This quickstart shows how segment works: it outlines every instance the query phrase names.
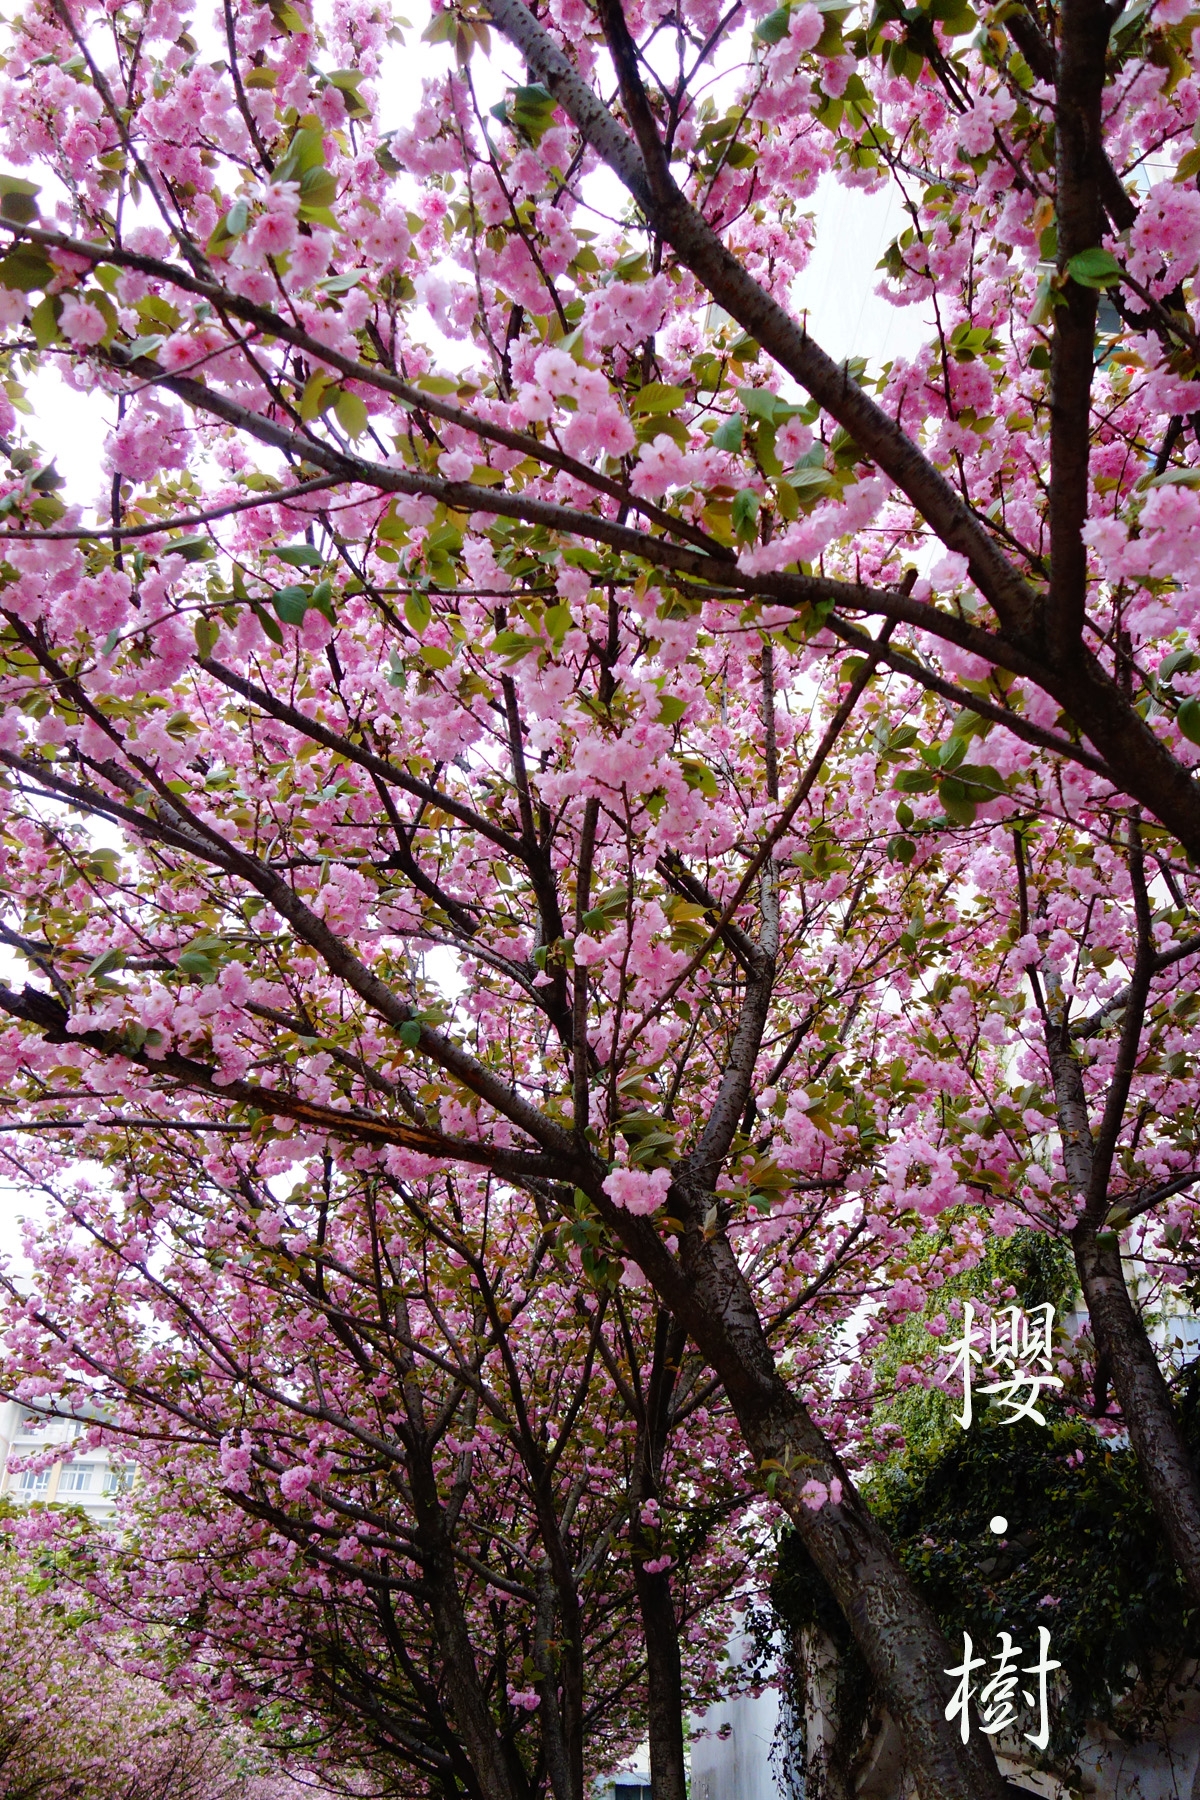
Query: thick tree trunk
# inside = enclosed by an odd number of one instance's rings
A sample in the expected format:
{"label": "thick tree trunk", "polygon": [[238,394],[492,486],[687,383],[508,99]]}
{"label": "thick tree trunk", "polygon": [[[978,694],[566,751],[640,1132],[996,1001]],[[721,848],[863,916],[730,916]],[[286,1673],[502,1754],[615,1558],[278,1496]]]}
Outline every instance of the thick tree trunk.
{"label": "thick tree trunk", "polygon": [[1087,1096],[1056,972],[1043,967],[1045,1035],[1054,1088],[1065,1174],[1071,1190],[1085,1198],[1085,1208],[1072,1236],[1076,1266],[1090,1318],[1097,1353],[1112,1380],[1144,1483],[1168,1541],[1193,1594],[1200,1600],[1200,1478],[1184,1441],[1170,1393],[1142,1321],[1128,1293],[1116,1234],[1107,1229],[1109,1172],[1116,1131],[1125,1104],[1129,1075],[1136,1061],[1147,991],[1145,976],[1135,971],[1098,1149],[1092,1130]]}
{"label": "thick tree trunk", "polygon": [[573,1769],[563,1708],[560,1703],[559,1680],[553,1652],[554,1629],[557,1616],[556,1590],[552,1572],[548,1564],[539,1572],[535,1646],[535,1658],[541,1678],[541,1699],[540,1716],[543,1751],[554,1800],[582,1800],[582,1782]]}
{"label": "thick tree trunk", "polygon": [[1145,1327],[1130,1297],[1115,1236],[1098,1232],[1085,1221],[1074,1234],[1075,1259],[1098,1354],[1104,1357],[1145,1486],[1171,1548],[1195,1598],[1200,1602],[1200,1478],[1182,1433],[1173,1401]]}
{"label": "thick tree trunk", "polygon": [[[426,1430],[424,1397],[415,1373],[415,1359],[408,1349],[398,1359],[403,1372],[401,1386],[409,1434],[407,1472],[421,1541],[423,1574],[437,1643],[443,1662],[450,1717],[485,1800],[527,1800],[520,1771],[497,1732],[475,1658]],[[412,1337],[406,1299],[396,1303],[397,1321],[408,1342]]]}
{"label": "thick tree trunk", "polygon": [[426,1569],[435,1631],[444,1663],[451,1716],[486,1800],[525,1800],[514,1780],[480,1683],[473,1650],[453,1570],[447,1555]]}
{"label": "thick tree trunk", "polygon": [[647,1557],[638,1545],[642,1510],[649,1500],[659,1500],[662,1462],[671,1427],[671,1404],[687,1336],[682,1329],[662,1307],[656,1315],[654,1351],[638,1431],[630,1490],[635,1576],[647,1662],[649,1752],[653,1800],[687,1800],[687,1775],[684,1744],[684,1703],[677,1620],[669,1571],[648,1571]]}
{"label": "thick tree trunk", "polygon": [[[778,1378],[746,1384],[734,1404],[742,1431],[759,1466],[778,1464],[773,1496],[784,1507],[842,1609],[890,1712],[900,1724],[910,1769],[923,1800],[994,1800],[1003,1790],[989,1745],[974,1733],[965,1745],[944,1714],[954,1686],[947,1673],[956,1659],[933,1614],[909,1582],[887,1540],[798,1399]],[[842,1481],[841,1501],[811,1508],[800,1495],[808,1479]]]}
{"label": "thick tree trunk", "polygon": [[[886,1537],[861,1500],[846,1469],[778,1371],[749,1287],[724,1232],[708,1238],[702,1224],[711,1196],[672,1187],[670,1203],[674,1216],[690,1220],[682,1235],[678,1259],[671,1255],[652,1225],[614,1205],[603,1190],[601,1171],[579,1164],[578,1180],[628,1253],[634,1257],[723,1383],[744,1439],[768,1492],[789,1516],[843,1612],[881,1694],[903,1734],[909,1770],[922,1800],[1000,1800],[1003,1788],[988,1741],[973,1731],[966,1745],[945,1714],[954,1686],[948,1674],[956,1656],[929,1608],[910,1583]],[[808,1480],[841,1484],[841,1498],[813,1508],[801,1496]]]}
{"label": "thick tree trunk", "polygon": [[684,1745],[683,1693],[677,1621],[668,1572],[648,1573],[641,1560],[634,1558],[634,1571],[642,1623],[648,1675],[648,1727],[652,1800],[687,1800],[687,1780]]}

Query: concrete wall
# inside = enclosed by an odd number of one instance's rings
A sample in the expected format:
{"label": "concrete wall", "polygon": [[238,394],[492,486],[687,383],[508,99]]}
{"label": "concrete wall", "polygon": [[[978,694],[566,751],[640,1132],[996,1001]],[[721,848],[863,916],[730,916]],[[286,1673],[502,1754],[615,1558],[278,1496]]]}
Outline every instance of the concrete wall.
{"label": "concrete wall", "polygon": [[779,1720],[778,1695],[770,1690],[756,1698],[745,1696],[725,1701],[690,1721],[692,1730],[701,1729],[704,1734],[691,1743],[691,1800],[788,1800],[777,1782],[770,1759]]}

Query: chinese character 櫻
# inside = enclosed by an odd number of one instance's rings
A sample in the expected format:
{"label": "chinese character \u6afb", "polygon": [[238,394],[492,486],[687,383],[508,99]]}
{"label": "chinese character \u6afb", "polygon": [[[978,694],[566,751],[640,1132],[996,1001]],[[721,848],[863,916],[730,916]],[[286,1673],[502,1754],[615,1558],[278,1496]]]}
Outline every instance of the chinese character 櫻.
{"label": "chinese character \u6afb", "polygon": [[[979,1691],[977,1703],[983,1732],[989,1735],[1005,1730],[1016,1718],[1014,1697],[1018,1689],[1018,1675],[1036,1676],[1038,1684],[1036,1693],[1020,1688],[1021,1695],[1028,1706],[1037,1708],[1039,1723],[1037,1732],[1024,1732],[1025,1738],[1039,1750],[1044,1750],[1049,1741],[1047,1676],[1062,1665],[1049,1659],[1050,1634],[1047,1628],[1039,1627],[1038,1661],[1033,1665],[1018,1669],[1017,1660],[1024,1652],[1006,1631],[998,1634],[1000,1648],[992,1659],[999,1667]],[[974,1672],[985,1667],[987,1658],[973,1656],[973,1641],[965,1631],[963,1663],[944,1672],[958,1680],[955,1692],[944,1713],[947,1721],[959,1720],[961,1741],[967,1743],[969,1735],[969,1702],[976,1696],[971,1678]]]}
{"label": "chinese character \u6afb", "polygon": [[[1043,1388],[1063,1386],[1060,1378],[1051,1371],[1054,1307],[1048,1304],[1026,1311],[1014,1305],[992,1316],[990,1338],[991,1359],[1000,1378],[977,1389],[982,1394],[995,1394],[1001,1407],[1008,1408],[1007,1425],[1025,1417],[1045,1426],[1046,1420],[1035,1404]],[[962,1334],[952,1345],[951,1376],[962,1375],[963,1405],[958,1421],[965,1430],[972,1424],[973,1366],[984,1362],[984,1352],[975,1347],[975,1338],[983,1333],[975,1329],[973,1304],[964,1302]]]}

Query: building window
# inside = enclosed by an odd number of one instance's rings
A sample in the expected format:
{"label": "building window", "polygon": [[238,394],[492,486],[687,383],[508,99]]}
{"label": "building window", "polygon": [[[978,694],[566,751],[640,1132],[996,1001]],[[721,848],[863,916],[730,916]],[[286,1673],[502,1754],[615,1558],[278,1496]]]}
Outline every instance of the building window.
{"label": "building window", "polygon": [[105,1470],[103,1492],[109,1495],[128,1492],[133,1486],[135,1472],[134,1468],[120,1469],[109,1467]]}
{"label": "building window", "polygon": [[85,1493],[92,1489],[98,1465],[94,1464],[80,1463],[64,1467],[61,1471],[58,1490],[59,1496],[69,1493]]}
{"label": "building window", "polygon": [[17,1475],[14,1486],[17,1492],[26,1495],[34,1495],[48,1491],[51,1471],[47,1470],[36,1471],[26,1470]]}
{"label": "building window", "polygon": [[651,1785],[634,1783],[619,1782],[614,1785],[614,1800],[653,1800]]}

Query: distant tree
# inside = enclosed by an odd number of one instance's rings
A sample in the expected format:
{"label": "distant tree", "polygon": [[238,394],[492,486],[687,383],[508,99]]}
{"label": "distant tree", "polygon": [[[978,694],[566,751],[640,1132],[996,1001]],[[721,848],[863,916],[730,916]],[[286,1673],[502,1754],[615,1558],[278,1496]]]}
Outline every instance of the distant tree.
{"label": "distant tree", "polygon": [[277,1760],[203,1705],[171,1696],[144,1675],[125,1668],[131,1645],[103,1634],[89,1635],[95,1610],[72,1580],[56,1578],[54,1553],[34,1548],[23,1555],[11,1543],[17,1520],[8,1515],[0,1543],[0,1627],[5,1644],[0,1666],[0,1793],[8,1800],[245,1800],[298,1800],[304,1790],[287,1778]]}
{"label": "distant tree", "polygon": [[597,1225],[584,1211],[566,1234],[482,1175],[394,1179],[317,1162],[285,1194],[272,1192],[273,1147],[249,1157],[228,1183],[200,1158],[162,1148],[127,1160],[123,1195],[80,1190],[35,1250],[41,1329],[25,1343],[31,1363],[74,1377],[111,1423],[92,1432],[140,1464],[140,1479],[111,1541],[97,1543],[91,1585],[110,1621],[138,1623],[148,1667],[223,1695],[315,1766],[364,1770],[386,1792],[550,1794],[571,1800],[648,1733],[658,1782],[684,1795],[686,1712],[720,1693],[735,1594],[744,1596],[767,1536],[729,1448],[733,1420],[702,1364],[644,1289],[621,1285],[622,1264],[599,1250]]}

